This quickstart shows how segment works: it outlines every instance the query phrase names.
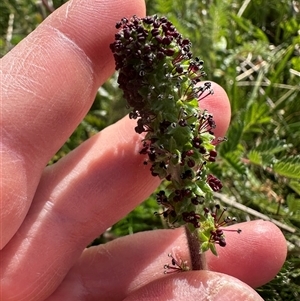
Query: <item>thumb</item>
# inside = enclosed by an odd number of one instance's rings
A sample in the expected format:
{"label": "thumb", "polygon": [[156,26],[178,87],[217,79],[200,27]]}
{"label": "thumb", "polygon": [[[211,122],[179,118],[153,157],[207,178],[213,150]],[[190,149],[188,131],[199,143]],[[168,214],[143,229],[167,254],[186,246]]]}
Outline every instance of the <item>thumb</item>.
{"label": "thumb", "polygon": [[168,277],[161,278],[154,281],[136,291],[123,301],[143,301],[150,300],[171,301],[194,300],[203,301],[207,300],[216,301],[220,300],[225,301],[243,300],[244,301],[259,301],[263,300],[253,289],[246,284],[235,278],[224,274],[207,271],[192,271],[188,272],[173,274]]}

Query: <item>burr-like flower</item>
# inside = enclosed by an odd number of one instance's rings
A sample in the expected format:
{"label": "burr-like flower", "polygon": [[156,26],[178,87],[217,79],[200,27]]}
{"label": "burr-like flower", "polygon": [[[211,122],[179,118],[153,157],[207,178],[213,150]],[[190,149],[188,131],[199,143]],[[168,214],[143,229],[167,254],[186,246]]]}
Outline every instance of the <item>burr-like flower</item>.
{"label": "burr-like flower", "polygon": [[[216,126],[213,116],[207,110],[199,108],[199,101],[205,97],[213,93],[210,82],[199,83],[205,74],[203,70],[203,61],[192,55],[190,41],[182,37],[170,21],[163,17],[159,17],[155,15],[142,18],[135,16],[130,19],[123,18],[116,26],[119,31],[115,36],[115,42],[110,46],[115,58],[116,68],[119,72],[118,83],[123,92],[131,111],[129,117],[138,121],[135,130],[138,134],[145,133],[140,153],[146,156],[145,163],[149,168],[152,175],[169,181],[166,191],[160,191],[157,195],[157,202],[163,206],[163,215],[172,227],[187,225],[191,232],[196,231],[202,231],[202,226],[209,217],[203,214],[203,204],[208,204],[213,201],[213,191],[219,191],[222,187],[221,181],[209,173],[209,165],[216,160],[217,155],[214,142],[214,130]],[[214,241],[222,245],[221,238],[215,237]],[[207,240],[212,241],[208,236]]]}

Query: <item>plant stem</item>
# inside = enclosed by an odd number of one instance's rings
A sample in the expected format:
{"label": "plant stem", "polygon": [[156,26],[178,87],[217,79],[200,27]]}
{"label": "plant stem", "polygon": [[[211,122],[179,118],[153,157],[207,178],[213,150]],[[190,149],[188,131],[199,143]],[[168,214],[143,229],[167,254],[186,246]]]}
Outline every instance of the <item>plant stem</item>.
{"label": "plant stem", "polygon": [[191,269],[194,270],[207,270],[207,266],[205,253],[201,253],[200,250],[200,243],[198,238],[195,234],[191,233],[191,232],[187,226],[185,226],[185,231],[187,238],[190,255],[191,261]]}

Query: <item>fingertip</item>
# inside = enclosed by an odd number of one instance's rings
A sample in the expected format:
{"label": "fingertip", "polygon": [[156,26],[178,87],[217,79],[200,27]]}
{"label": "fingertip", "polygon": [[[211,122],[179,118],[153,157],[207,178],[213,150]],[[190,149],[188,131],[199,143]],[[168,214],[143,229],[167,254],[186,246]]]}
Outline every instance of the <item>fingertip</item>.
{"label": "fingertip", "polygon": [[287,245],[284,236],[278,227],[269,221],[257,220],[228,227],[230,229],[235,229],[239,228],[243,231],[239,234],[235,232],[225,232],[227,244],[225,248],[218,247],[218,257],[208,253],[208,265],[211,270],[228,274],[237,278],[243,281],[252,287],[258,287],[272,280],[278,273],[285,261],[287,253]]}
{"label": "fingertip", "polygon": [[227,94],[225,90],[219,85],[217,83],[211,82],[212,86],[213,94],[209,95],[200,101],[199,105],[201,109],[205,109],[209,112],[213,114],[216,125],[215,134],[216,138],[224,136],[229,126],[231,117],[231,111],[230,102]]}
{"label": "fingertip", "polygon": [[239,280],[227,275],[206,271],[191,271],[182,273],[172,274],[163,278],[154,281],[136,291],[125,299],[123,301],[137,301],[156,300],[165,301],[170,300],[174,301],[191,300],[212,300],[216,301],[220,300],[225,301],[239,300],[248,301],[259,301],[263,300],[256,292],[247,285]]}

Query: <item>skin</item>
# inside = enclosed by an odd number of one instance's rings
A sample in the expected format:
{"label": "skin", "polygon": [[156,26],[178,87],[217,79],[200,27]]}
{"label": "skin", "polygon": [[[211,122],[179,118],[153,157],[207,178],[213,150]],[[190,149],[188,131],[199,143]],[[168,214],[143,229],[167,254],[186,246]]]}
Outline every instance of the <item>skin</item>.
{"label": "skin", "polygon": [[[144,159],[139,153],[141,137],[133,131],[134,123],[126,117],[94,136],[54,165],[45,168],[48,161],[64,143],[89,110],[98,88],[114,72],[114,62],[108,46],[113,40],[116,31],[114,24],[124,16],[145,16],[145,6],[142,0],[101,1],[73,0],[56,11],[33,32],[1,60],[1,180],[0,227],[1,233],[0,248],[0,299],[9,301],[102,300],[189,300],[228,300],[262,300],[250,286],[256,287],[269,281],[277,274],[286,257],[286,241],[278,228],[269,222],[255,221],[233,226],[242,229],[242,233],[228,232],[226,238],[228,246],[219,250],[219,257],[207,254],[209,271],[193,271],[163,275],[163,265],[171,262],[167,254],[171,252],[183,260],[190,261],[183,229],[153,231],[127,236],[100,246],[84,249],[90,242],[123,217],[152,193],[159,183],[142,163]],[[215,94],[206,98],[200,105],[214,114],[217,125],[216,136],[223,136],[229,124],[230,116],[229,101],[223,89],[214,83]]]}

